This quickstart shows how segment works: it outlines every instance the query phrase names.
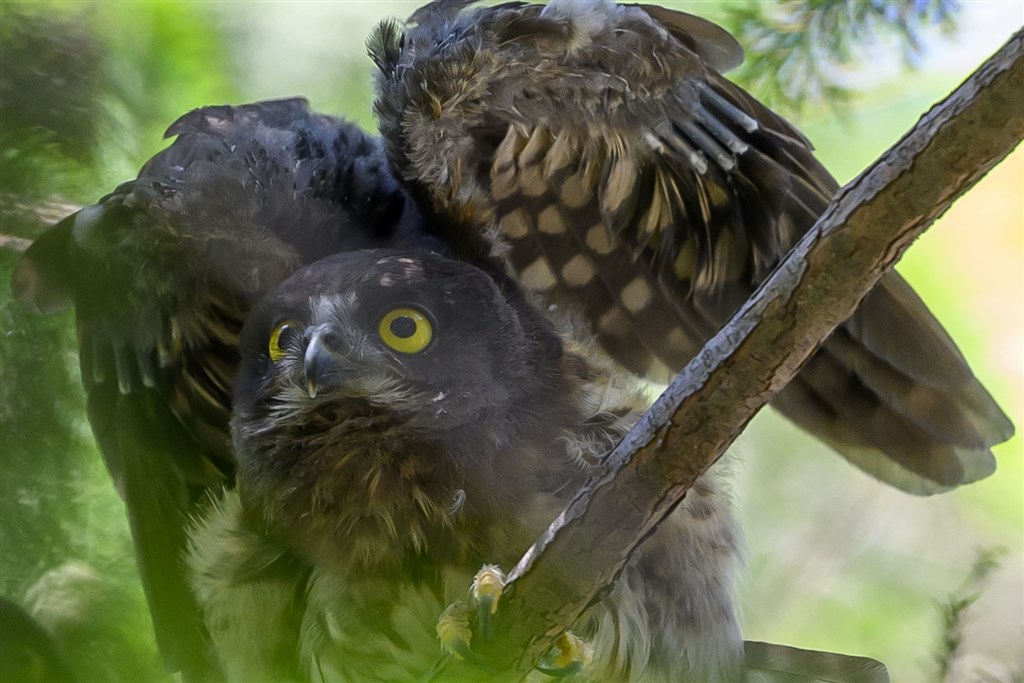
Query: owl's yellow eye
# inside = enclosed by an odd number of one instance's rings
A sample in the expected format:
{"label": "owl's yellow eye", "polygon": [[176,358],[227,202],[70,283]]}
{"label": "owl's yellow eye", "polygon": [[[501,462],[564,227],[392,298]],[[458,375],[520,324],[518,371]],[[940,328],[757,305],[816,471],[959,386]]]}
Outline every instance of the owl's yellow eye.
{"label": "owl's yellow eye", "polygon": [[285,320],[278,324],[274,329],[269,339],[268,346],[268,350],[271,360],[276,362],[282,359],[286,353],[288,344],[292,339],[294,335],[299,333],[299,329],[297,321],[293,320]]}
{"label": "owl's yellow eye", "polygon": [[387,313],[381,320],[378,327],[379,337],[390,347],[402,353],[413,354],[420,352],[428,346],[432,339],[432,326],[428,318],[420,312],[411,308],[396,308]]}

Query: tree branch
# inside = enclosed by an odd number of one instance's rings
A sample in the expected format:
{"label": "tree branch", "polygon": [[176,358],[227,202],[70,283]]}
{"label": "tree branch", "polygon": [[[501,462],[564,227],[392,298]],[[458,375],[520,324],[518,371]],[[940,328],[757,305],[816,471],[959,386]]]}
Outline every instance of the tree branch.
{"label": "tree branch", "polygon": [[494,680],[519,680],[549,648],[552,639],[567,628],[596,597],[611,586],[638,546],[682,499],[695,480],[720,457],[758,410],[783,387],[834,328],[850,317],[861,300],[913,241],[960,196],[1024,139],[1024,32],[1019,32],[951,95],[922,117],[915,127],[864,173],[839,192],[833,203],[752,298],[685,368],[645,416],[608,457],[602,473],[586,485],[513,570],[496,619],[494,637],[481,649],[486,658],[504,669]]}
{"label": "tree branch", "polygon": [[81,205],[72,204],[55,198],[42,200],[29,200],[11,192],[0,192],[0,250],[7,250],[17,253],[24,253],[33,240],[58,221],[81,209]]}

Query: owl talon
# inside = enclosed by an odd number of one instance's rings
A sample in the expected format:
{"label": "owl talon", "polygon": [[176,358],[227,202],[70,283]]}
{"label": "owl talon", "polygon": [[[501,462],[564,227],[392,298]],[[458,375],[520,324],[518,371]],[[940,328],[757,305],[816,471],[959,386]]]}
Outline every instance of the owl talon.
{"label": "owl talon", "polygon": [[[489,639],[492,631],[493,615],[497,612],[499,601],[504,589],[506,577],[497,565],[485,565],[475,576],[470,590],[471,604],[460,601],[450,604],[441,615],[435,628],[443,650],[455,660],[463,661],[488,672],[495,672],[470,646],[474,631],[470,620],[475,616],[475,632],[483,639]],[[553,678],[564,678],[579,673],[592,661],[593,651],[586,641],[567,631],[557,638],[552,648],[545,657],[535,668],[538,672]]]}
{"label": "owl talon", "polygon": [[451,604],[444,610],[439,618],[435,628],[436,633],[441,643],[442,650],[460,660],[468,659],[468,655],[472,655],[470,644],[472,636],[472,631],[470,627],[470,607],[465,603],[460,601]]}
{"label": "owl talon", "polygon": [[506,579],[501,569],[495,565],[486,565],[475,575],[471,589],[471,595],[476,608],[478,631],[483,640],[490,640],[493,630],[493,616],[497,611],[499,599],[503,591]]}
{"label": "owl talon", "polygon": [[441,642],[442,650],[456,660],[465,662],[485,671],[493,673],[494,669],[490,665],[471,649],[470,645],[472,638],[473,632],[470,626],[471,608],[467,603],[459,601],[451,604],[442,613],[435,628],[438,637]]}
{"label": "owl talon", "polygon": [[557,638],[552,649],[543,662],[538,664],[535,669],[541,673],[554,678],[564,678],[578,673],[593,660],[593,652],[591,647],[585,640],[568,631]]}
{"label": "owl talon", "polygon": [[557,668],[550,668],[540,665],[534,667],[538,672],[552,678],[563,678],[577,674],[583,669],[582,664],[578,662],[575,662],[567,667]]}

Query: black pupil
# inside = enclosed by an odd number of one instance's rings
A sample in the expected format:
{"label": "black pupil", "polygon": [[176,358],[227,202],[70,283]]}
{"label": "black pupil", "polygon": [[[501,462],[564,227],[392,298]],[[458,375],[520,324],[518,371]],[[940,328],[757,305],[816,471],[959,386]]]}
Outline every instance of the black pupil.
{"label": "black pupil", "polygon": [[414,335],[416,331],[416,323],[411,317],[405,316],[398,316],[391,321],[390,326],[390,332],[398,338],[406,339]]}
{"label": "black pupil", "polygon": [[295,331],[293,326],[289,324],[283,324],[280,328],[277,341],[278,347],[283,349],[287,345]]}

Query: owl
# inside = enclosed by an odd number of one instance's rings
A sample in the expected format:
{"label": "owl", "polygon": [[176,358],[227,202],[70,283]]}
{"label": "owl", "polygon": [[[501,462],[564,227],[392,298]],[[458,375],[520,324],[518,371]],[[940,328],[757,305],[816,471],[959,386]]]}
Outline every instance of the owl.
{"label": "owl", "polygon": [[[167,666],[192,681],[216,677],[218,664],[182,566],[188,523],[208,497],[234,484],[237,466],[228,427],[239,357],[239,332],[256,302],[301,267],[341,251],[386,247],[434,250],[473,264],[516,302],[519,283],[539,296],[541,307],[580,316],[619,367],[659,382],[680,368],[739,306],[824,208],[837,187],[799,131],[721,75],[743,58],[738,44],[721,29],[699,18],[650,5],[621,5],[608,1],[510,3],[477,8],[462,0],[441,0],[418,11],[405,28],[385,22],[369,41],[379,71],[377,103],[381,139],[311,110],[302,99],[208,107],[186,114],[167,130],[176,140],[144,166],[137,178],[51,228],[29,249],[13,276],[17,297],[39,312],[76,308],[82,372],[92,429],[128,512],[141,575]],[[914,493],[934,493],[987,476],[995,465],[988,448],[1011,435],[1012,426],[971,372],[950,338],[905,282],[891,272],[772,404],[784,414],[879,479]]]}
{"label": "owl", "polygon": [[[243,331],[231,426],[237,462],[237,486],[213,502],[191,535],[189,562],[201,611],[228,680],[416,681],[432,669],[440,653],[434,630],[443,608],[467,595],[475,573],[487,562],[512,567],[642,412],[645,402],[630,376],[618,374],[592,349],[562,335],[513,287],[503,287],[481,269],[431,253],[370,250],[329,256],[295,273],[254,308]],[[710,471],[642,547],[606,598],[588,610],[572,630],[593,652],[577,680],[670,682],[734,680],[743,652],[731,587],[741,545],[718,469]],[[466,680],[480,680],[482,671],[469,669]],[[463,680],[455,669],[439,680]]]}

